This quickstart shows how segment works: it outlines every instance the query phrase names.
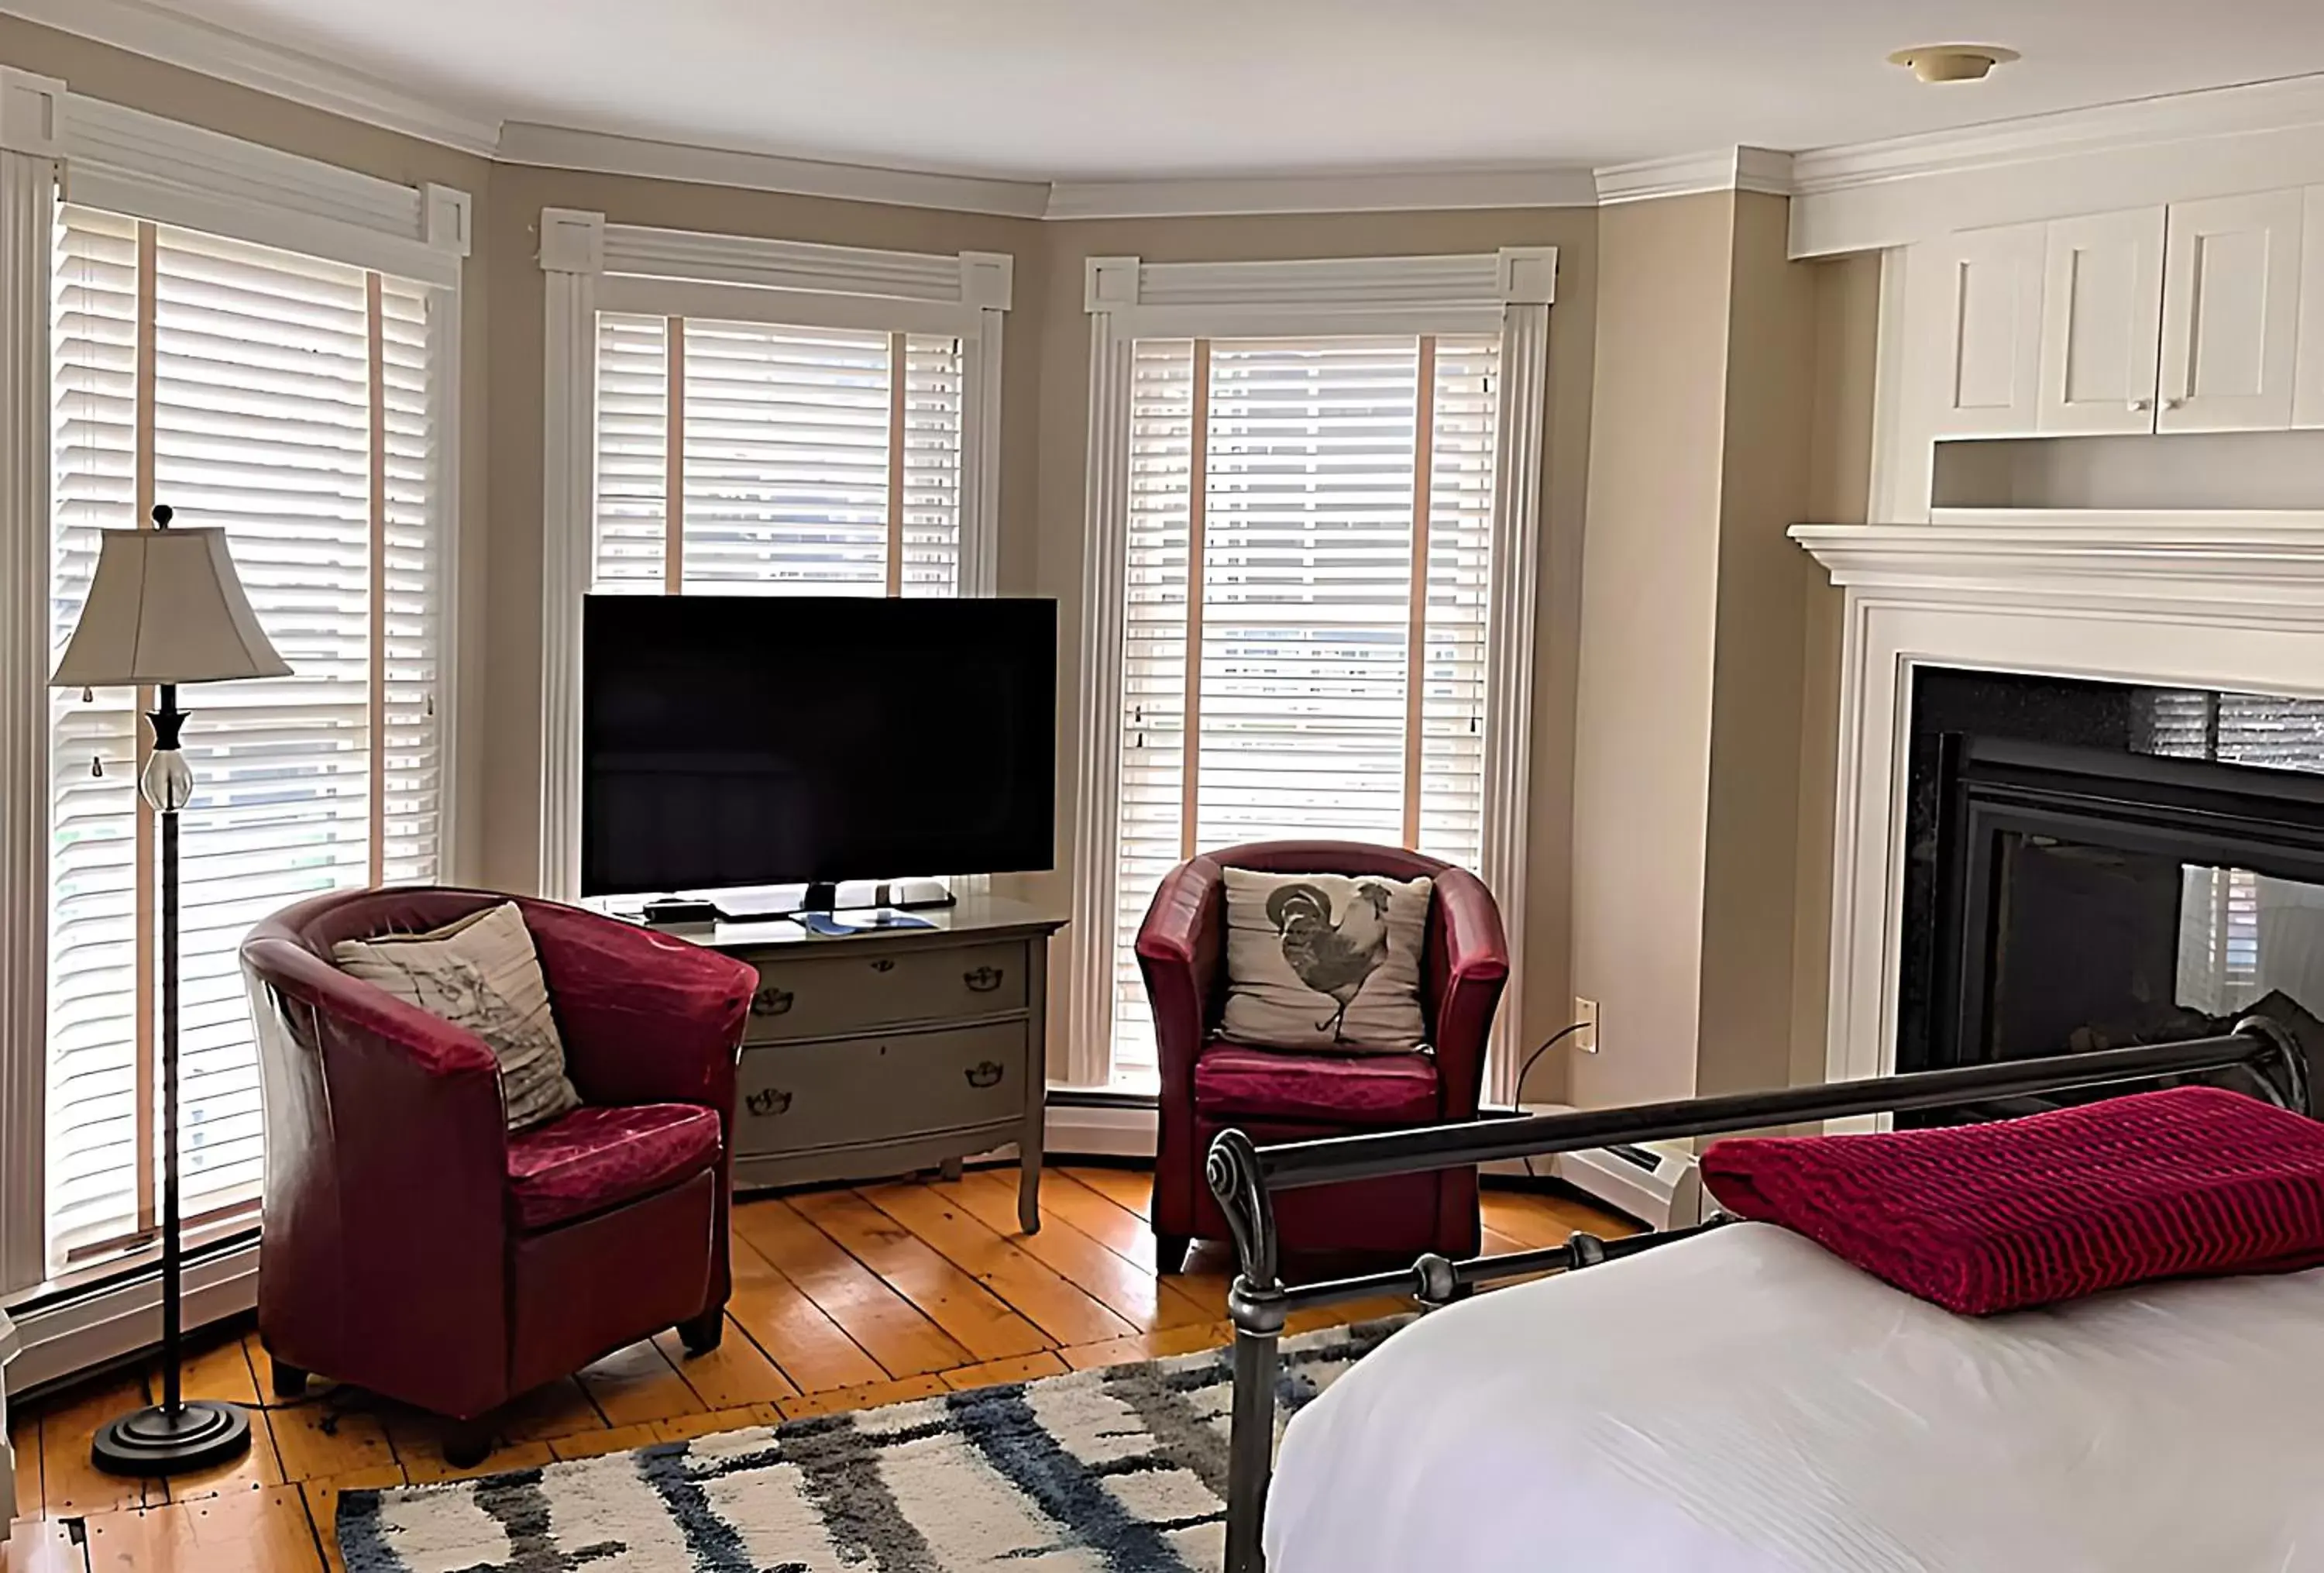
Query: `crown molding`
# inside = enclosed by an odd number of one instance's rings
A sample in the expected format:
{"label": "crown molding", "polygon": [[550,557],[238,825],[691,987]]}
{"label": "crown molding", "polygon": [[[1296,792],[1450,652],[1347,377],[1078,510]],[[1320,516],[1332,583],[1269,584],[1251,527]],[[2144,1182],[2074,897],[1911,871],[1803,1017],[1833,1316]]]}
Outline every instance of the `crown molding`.
{"label": "crown molding", "polygon": [[1052,190],[1047,181],[926,172],[798,158],[744,149],[712,147],[514,120],[503,125],[495,154],[504,163],[637,176],[746,190],[1021,217],[1041,217]]}
{"label": "crown molding", "polygon": [[1597,198],[1590,171],[1575,166],[1343,174],[1065,181],[908,170],[802,158],[746,146],[713,146],[521,120],[501,120],[447,106],[361,71],[168,10],[150,0],[0,0],[1,12],[345,117],[511,164],[626,175],[779,193],[1035,219],[1176,217],[1591,206]]}
{"label": "crown molding", "polygon": [[1705,191],[1747,190],[1794,197],[1792,254],[1808,256],[1899,245],[1942,230],[2324,180],[2324,74],[2187,93],[1794,153],[1748,146],[1606,166],[1071,180],[915,171],[794,157],[765,149],[711,146],[497,117],[417,94],[391,80],[182,14],[152,0],[0,0],[0,11],[331,114],[504,162],[1021,218],[1062,219],[1608,206]]}
{"label": "crown molding", "polygon": [[2200,138],[2324,124],[2324,74],[2186,93],[1996,122],[1960,129],[1830,147],[1799,153],[1793,157],[1793,190],[1806,197],[1895,180],[1989,170],[2091,152],[2115,152]]}
{"label": "crown molding", "polygon": [[1,12],[313,108],[489,158],[499,143],[501,122],[412,93],[388,80],[188,16],[144,0],[0,0]]}
{"label": "crown molding", "polygon": [[1734,190],[1790,196],[1793,190],[1793,154],[1777,151],[1741,145],[1700,153],[1605,166],[1594,171],[1596,203],[1606,206],[1707,192]]}
{"label": "crown molding", "polygon": [[1243,215],[1591,207],[1598,199],[1591,171],[1580,166],[1547,166],[1521,170],[1458,170],[1373,173],[1057,181],[1051,185],[1042,217],[1057,220]]}
{"label": "crown molding", "polygon": [[1960,129],[1812,150],[1794,156],[1791,254],[1801,257],[1901,245],[1943,232],[2076,214],[2324,182],[2324,75],[2312,75],[2024,117]]}

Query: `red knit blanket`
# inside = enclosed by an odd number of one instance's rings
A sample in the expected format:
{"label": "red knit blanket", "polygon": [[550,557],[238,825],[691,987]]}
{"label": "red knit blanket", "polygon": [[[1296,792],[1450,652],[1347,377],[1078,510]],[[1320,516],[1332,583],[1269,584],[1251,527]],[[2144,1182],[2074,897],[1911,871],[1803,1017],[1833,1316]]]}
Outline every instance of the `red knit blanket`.
{"label": "red knit blanket", "polygon": [[2210,1087],[2187,1087],[2117,1097],[2022,1118],[1964,1126],[1884,1133],[1719,1141],[1702,1158],[1703,1183],[1729,1212],[1792,1228],[1897,1288],[1960,1313],[1979,1315],[2060,1301],[2145,1280],[2190,1275],[2285,1271],[2324,1263],[2324,1124],[2236,1093]]}

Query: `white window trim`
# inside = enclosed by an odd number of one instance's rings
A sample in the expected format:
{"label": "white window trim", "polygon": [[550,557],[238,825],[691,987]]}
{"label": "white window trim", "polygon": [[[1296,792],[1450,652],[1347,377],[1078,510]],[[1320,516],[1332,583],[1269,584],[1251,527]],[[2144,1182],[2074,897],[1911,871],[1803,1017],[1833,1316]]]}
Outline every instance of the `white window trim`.
{"label": "white window trim", "polygon": [[1511,975],[1497,1016],[1486,1095],[1499,1103],[1516,1096],[1512,1042],[1520,1014],[1539,507],[1549,310],[1554,296],[1556,250],[1544,245],[1462,255],[1201,264],[1148,264],[1136,257],[1090,257],[1085,265],[1085,308],[1091,319],[1091,378],[1080,690],[1072,913],[1064,972],[1068,1081],[1099,1085],[1109,1074],[1116,931],[1114,884],[1119,827],[1124,574],[1130,523],[1130,421],[1132,347],[1139,338],[1286,335],[1500,333],[1502,351],[1489,606],[1482,875],[1498,898],[1511,951]]}
{"label": "white window trim", "polygon": [[1012,295],[1013,256],[996,253],[920,254],[612,224],[601,213],[548,208],[541,212],[539,261],[547,276],[543,511],[543,673],[539,894],[568,901],[579,894],[580,615],[594,564],[596,316],[603,310],[660,316],[701,316],[801,326],[951,333],[961,337],[965,371],[959,588],[964,597],[996,594],[1002,329]]}
{"label": "white window trim", "polygon": [[443,843],[449,856],[457,844],[456,569],[459,524],[457,325],[463,263],[470,249],[470,197],[447,186],[406,187],[68,91],[61,80],[0,66],[0,1296],[26,1291],[45,1282],[45,1138],[48,834],[46,792],[51,502],[50,297],[53,208],[57,199],[406,277],[445,291],[438,417],[446,641],[438,715],[444,773]]}

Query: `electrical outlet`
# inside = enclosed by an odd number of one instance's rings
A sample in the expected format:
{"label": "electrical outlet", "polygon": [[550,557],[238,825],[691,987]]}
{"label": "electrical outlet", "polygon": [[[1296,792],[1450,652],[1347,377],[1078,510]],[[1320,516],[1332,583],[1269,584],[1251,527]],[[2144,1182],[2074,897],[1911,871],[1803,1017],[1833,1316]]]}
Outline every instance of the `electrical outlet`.
{"label": "electrical outlet", "polygon": [[1578,995],[1574,997],[1572,1021],[1579,1024],[1573,1034],[1574,1046],[1581,1052],[1594,1054],[1600,1050],[1600,1006],[1597,1001]]}

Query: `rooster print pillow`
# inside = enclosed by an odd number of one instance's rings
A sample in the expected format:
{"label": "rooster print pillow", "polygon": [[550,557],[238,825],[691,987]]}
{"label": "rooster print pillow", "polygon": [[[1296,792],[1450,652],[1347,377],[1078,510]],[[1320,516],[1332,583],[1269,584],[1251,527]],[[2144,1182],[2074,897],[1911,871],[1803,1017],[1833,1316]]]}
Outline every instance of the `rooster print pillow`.
{"label": "rooster print pillow", "polygon": [[1228,988],[1222,1025],[1224,1037],[1244,1043],[1303,1051],[1408,1052],[1424,1045],[1427,1032],[1420,998],[1420,964],[1433,883],[1425,877],[1403,882],[1375,876],[1266,874],[1231,868],[1225,869]]}

